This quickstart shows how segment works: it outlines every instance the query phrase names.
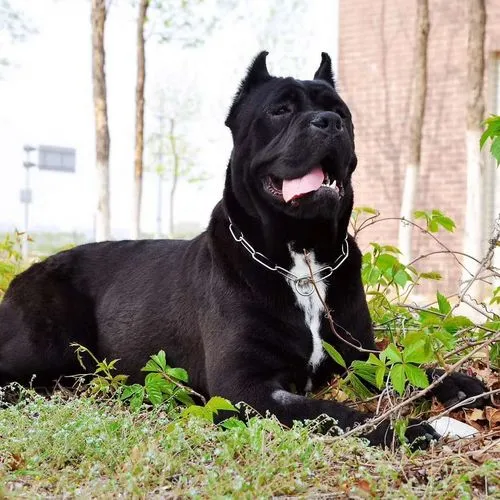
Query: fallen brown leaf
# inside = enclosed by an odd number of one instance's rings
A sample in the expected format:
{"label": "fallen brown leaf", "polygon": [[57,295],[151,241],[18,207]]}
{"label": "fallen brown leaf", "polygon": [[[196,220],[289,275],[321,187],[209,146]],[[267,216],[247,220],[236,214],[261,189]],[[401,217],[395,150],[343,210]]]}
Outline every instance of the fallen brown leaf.
{"label": "fallen brown leaf", "polygon": [[486,407],[484,411],[485,415],[490,427],[492,430],[498,427],[500,427],[500,409],[498,409],[491,407]]}
{"label": "fallen brown leaf", "polygon": [[11,471],[16,471],[25,467],[26,463],[25,459],[23,458],[21,454],[15,453],[14,453],[10,455],[10,456],[6,461],[7,468]]}
{"label": "fallen brown leaf", "polygon": [[356,486],[362,490],[367,492],[371,492],[371,487],[370,483],[366,480],[359,480],[356,484]]}
{"label": "fallen brown leaf", "polygon": [[481,409],[473,408],[475,409],[465,409],[465,418],[467,422],[473,421],[486,420],[485,412]]}

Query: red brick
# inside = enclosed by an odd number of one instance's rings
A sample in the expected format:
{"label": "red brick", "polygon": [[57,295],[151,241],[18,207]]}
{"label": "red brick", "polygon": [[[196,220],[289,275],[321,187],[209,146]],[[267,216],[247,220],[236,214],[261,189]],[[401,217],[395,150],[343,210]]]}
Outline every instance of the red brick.
{"label": "red brick", "polygon": [[[379,209],[383,217],[399,217],[408,147],[408,127],[406,123],[412,79],[416,0],[340,0],[339,71],[337,78],[342,95],[352,110],[356,136],[356,144],[359,163],[354,179],[357,206],[366,205]],[[465,135],[466,90],[467,0],[430,0],[430,28],[428,52],[428,89],[422,148],[422,161],[415,209],[440,209],[455,220],[457,227],[455,234],[439,233],[438,238],[449,248],[461,251],[464,233],[466,176]],[[450,255],[440,255],[426,260],[421,267],[441,271],[446,278],[439,288],[450,293],[455,291],[461,275],[461,269]],[[362,232],[359,237],[361,248],[366,249],[370,241],[397,245],[398,222],[381,222]],[[487,57],[500,49],[500,1],[487,0],[487,30],[486,51]],[[441,248],[427,235],[414,231],[413,252],[416,257]],[[490,89],[485,90],[486,98]]]}

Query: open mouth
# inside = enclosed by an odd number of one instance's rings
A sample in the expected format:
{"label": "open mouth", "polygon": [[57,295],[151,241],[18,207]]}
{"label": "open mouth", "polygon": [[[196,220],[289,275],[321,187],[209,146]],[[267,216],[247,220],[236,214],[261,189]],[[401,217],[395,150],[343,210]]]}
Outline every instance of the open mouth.
{"label": "open mouth", "polygon": [[281,179],[271,174],[265,177],[264,182],[265,189],[273,196],[287,203],[296,204],[298,200],[321,189],[329,189],[340,198],[342,198],[344,191],[343,185],[341,181],[335,178],[320,166],[318,165],[305,175],[301,177],[293,179]]}

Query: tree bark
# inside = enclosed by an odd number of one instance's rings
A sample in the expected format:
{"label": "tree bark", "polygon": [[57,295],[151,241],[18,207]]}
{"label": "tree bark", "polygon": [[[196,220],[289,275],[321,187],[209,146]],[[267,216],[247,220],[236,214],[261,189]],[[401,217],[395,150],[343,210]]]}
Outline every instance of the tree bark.
{"label": "tree bark", "polygon": [[97,196],[97,209],[95,219],[95,241],[110,240],[110,201],[109,178],[109,160],[110,142],[108,120],[106,85],[104,39],[106,18],[107,14],[105,0],[92,0],[91,16],[92,34],[92,65],[93,93],[95,124],[96,152]]}
{"label": "tree bark", "polygon": [[145,69],[145,49],[144,28],[150,0],[141,0],[139,6],[139,12],[137,22],[137,70],[136,93],[136,113],[135,136],[134,178],[134,198],[133,215],[132,238],[136,239],[140,238],[140,223],[142,196],[143,163],[144,143],[144,107],[145,103],[144,92],[146,72]]}
{"label": "tree bark", "polygon": [[[478,259],[482,256],[482,247],[484,235],[482,233],[483,226],[482,221],[483,176],[479,143],[482,131],[482,123],[485,111],[484,94],[484,71],[485,67],[484,52],[486,17],[485,0],[468,0],[468,22],[467,71],[467,115],[466,124],[467,178],[466,210],[465,223],[464,252]],[[470,261],[465,263],[471,272],[475,272]],[[470,279],[470,274],[464,272],[463,279]],[[472,292],[477,293],[478,289]]]}
{"label": "tree bark", "polygon": [[[416,195],[418,191],[418,178],[420,169],[423,125],[424,120],[427,89],[427,62],[428,38],[430,29],[428,0],[417,0],[416,38],[415,49],[415,57],[413,85],[408,118],[410,131],[409,140],[409,152],[408,163],[406,168],[400,216],[412,221]],[[401,223],[399,231],[399,247],[402,253],[402,261],[407,263],[411,260],[412,242],[412,229],[409,224]]]}

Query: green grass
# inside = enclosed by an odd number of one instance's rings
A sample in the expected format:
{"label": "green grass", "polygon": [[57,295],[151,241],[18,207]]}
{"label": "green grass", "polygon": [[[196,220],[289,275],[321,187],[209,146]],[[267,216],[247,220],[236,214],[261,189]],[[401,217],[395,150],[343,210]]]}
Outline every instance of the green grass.
{"label": "green grass", "polygon": [[393,453],[368,446],[361,440],[354,438],[335,440],[328,436],[315,436],[306,425],[297,425],[291,430],[284,429],[273,419],[252,419],[247,427],[225,430],[195,418],[180,418],[178,413],[167,414],[163,409],[132,411],[115,400],[99,401],[88,396],[66,398],[59,394],[46,398],[27,391],[20,402],[0,410],[0,497],[74,496],[85,497],[117,496],[150,497],[183,496],[209,498],[229,497],[248,498],[295,495],[310,496],[329,494],[341,496],[399,498],[466,498],[500,494],[500,465],[491,459],[480,464],[471,460],[466,453],[450,453],[440,445],[435,449],[411,456],[400,450]]}

